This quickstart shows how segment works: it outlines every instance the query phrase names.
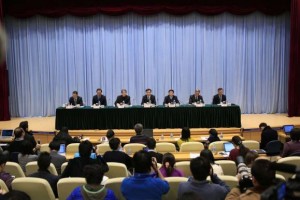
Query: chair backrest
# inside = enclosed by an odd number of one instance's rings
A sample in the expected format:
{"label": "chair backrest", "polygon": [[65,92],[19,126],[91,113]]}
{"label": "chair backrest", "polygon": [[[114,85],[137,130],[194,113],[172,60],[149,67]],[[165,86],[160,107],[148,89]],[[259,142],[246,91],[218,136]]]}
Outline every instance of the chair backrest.
{"label": "chair backrest", "polygon": [[[238,178],[236,176],[232,176],[222,175],[223,176],[218,176],[221,180],[225,182],[230,188],[230,189],[234,188],[238,186]],[[207,180],[211,181],[210,177],[208,176]]]}
{"label": "chair backrest", "polygon": [[120,178],[115,178],[109,179],[105,182],[105,186],[107,189],[111,189],[114,193],[117,199],[120,200],[125,200],[125,199],[122,194],[121,190],[121,186],[122,182],[124,179],[124,177]]}
{"label": "chair backrest", "polygon": [[50,185],[47,180],[39,178],[25,177],[21,178],[14,179],[13,183],[12,181],[12,189],[15,190],[23,191],[24,192],[30,196],[31,200],[40,200],[44,199],[51,200],[55,200],[55,197]]}
{"label": "chair backrest", "polygon": [[[38,166],[37,161],[33,161],[28,163],[27,163],[25,167],[26,169],[26,174],[27,176],[36,172],[37,172],[39,167]],[[51,174],[56,175],[58,175],[57,171],[53,163],[50,163],[50,165],[48,169],[49,170]]]}
{"label": "chair backrest", "polygon": [[63,173],[68,164],[68,162],[66,162],[62,164],[61,167],[61,175]]}
{"label": "chair backrest", "polygon": [[3,190],[5,192],[9,192],[9,190],[7,186],[3,180],[1,178],[0,180],[0,186],[1,190]]}
{"label": "chair backrest", "polygon": [[276,179],[278,179],[282,181],[286,181],[286,180],[284,176],[280,174],[276,174],[275,177],[276,175]]}
{"label": "chair backrest", "polygon": [[67,198],[70,194],[76,187],[81,186],[86,184],[86,182],[85,178],[73,177],[69,177],[71,178],[63,178],[59,180],[57,184],[57,188],[59,200],[66,200]]}
{"label": "chair backrest", "polygon": [[17,178],[24,177],[25,177],[25,175],[21,167],[18,163],[12,162],[7,162],[5,167],[5,171],[8,173],[9,173]]}
{"label": "chair backrest", "polygon": [[144,144],[135,143],[132,143],[124,145],[124,147],[123,147],[125,152],[129,154],[134,154],[134,153],[139,151],[146,147]]}
{"label": "chair backrest", "polygon": [[260,149],[260,143],[258,141],[252,140],[246,140],[244,141],[243,142],[244,146],[251,150],[256,150]]}
{"label": "chair backrest", "polygon": [[80,143],[73,143],[68,145],[67,144],[66,150],[66,154],[73,155],[78,152],[79,152],[79,147]]}
{"label": "chair backrest", "polygon": [[280,155],[282,144],[281,142],[277,140],[275,140],[268,142],[266,145],[265,150],[267,155],[271,156]]}
{"label": "chair backrest", "polygon": [[170,152],[171,153],[176,152],[176,147],[173,143],[161,142],[162,143],[157,143],[156,146],[156,151],[163,154]]}
{"label": "chair backrest", "polygon": [[295,152],[289,155],[290,156],[300,156],[300,151],[296,151],[298,152]]}
{"label": "chair backrest", "polygon": [[212,150],[212,147],[215,146],[216,151],[224,151],[224,143],[228,142],[226,141],[217,141],[210,143],[208,147],[209,150]]}
{"label": "chair backrest", "polygon": [[183,182],[187,182],[188,180],[188,178],[184,177],[168,177],[164,179],[169,183],[170,189],[167,194],[163,195],[162,199],[165,200],[170,200],[177,199],[178,193],[178,188],[180,183]]}
{"label": "chair backrest", "polygon": [[185,177],[189,177],[192,176],[190,169],[190,161],[182,161],[180,162],[176,162],[174,167],[177,169],[181,170],[183,173]]}
{"label": "chair backrest", "polygon": [[41,144],[40,152],[49,152],[50,153],[49,143],[45,143],[47,144]]}
{"label": "chair backrest", "polygon": [[[288,164],[296,165],[299,169],[300,165],[300,157],[284,157],[286,158],[282,158],[277,161],[277,163],[281,163]],[[287,181],[289,177],[290,178],[295,174],[290,173],[280,172],[281,171],[276,171],[276,174],[280,174],[280,175],[284,176],[284,177]]]}
{"label": "chair backrest", "polygon": [[98,154],[103,155],[105,152],[110,151],[111,151],[111,149],[108,143],[102,143],[104,144],[100,144],[96,146],[97,148],[97,150],[96,150]]}
{"label": "chair backrest", "polygon": [[109,166],[109,171],[105,173],[105,177],[106,176],[110,178],[129,177],[128,176],[128,172],[125,164],[121,163],[113,162],[107,162],[108,168]]}
{"label": "chair backrest", "polygon": [[184,142],[186,143],[182,143],[180,147],[180,152],[199,152],[200,154],[200,150],[201,152],[204,148],[204,145],[200,142]]}
{"label": "chair backrest", "polygon": [[220,165],[222,167],[224,175],[232,176],[236,176],[237,172],[237,168],[235,162],[230,160],[217,160],[219,161],[215,161],[215,163]]}

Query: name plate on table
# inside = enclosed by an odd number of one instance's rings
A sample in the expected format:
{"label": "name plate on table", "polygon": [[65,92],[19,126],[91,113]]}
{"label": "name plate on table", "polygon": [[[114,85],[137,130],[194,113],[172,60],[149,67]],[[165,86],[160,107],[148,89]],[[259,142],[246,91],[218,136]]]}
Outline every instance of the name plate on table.
{"label": "name plate on table", "polygon": [[76,107],[77,106],[69,105],[64,108],[68,109],[72,109]]}
{"label": "name plate on table", "polygon": [[155,105],[153,104],[147,103],[145,103],[143,104],[144,108],[148,108],[155,107]]}
{"label": "name plate on table", "polygon": [[104,108],[104,105],[95,105],[95,104],[91,106],[93,109],[97,109]]}
{"label": "name plate on table", "polygon": [[180,104],[176,104],[178,103],[174,104],[175,103],[171,104],[173,103],[169,103],[164,105],[166,106],[164,107],[179,107]]}
{"label": "name plate on table", "polygon": [[117,104],[117,108],[126,108],[131,107],[131,105],[125,104]]}
{"label": "name plate on table", "polygon": [[194,103],[192,104],[195,105],[197,107],[204,107],[205,105],[206,104],[198,103],[200,104]]}

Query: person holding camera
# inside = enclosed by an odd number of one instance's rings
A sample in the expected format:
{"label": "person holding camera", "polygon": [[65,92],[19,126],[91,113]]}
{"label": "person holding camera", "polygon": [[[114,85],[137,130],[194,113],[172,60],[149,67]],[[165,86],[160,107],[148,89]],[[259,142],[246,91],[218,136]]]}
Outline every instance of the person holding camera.
{"label": "person holding camera", "polygon": [[[260,198],[260,194],[262,193],[268,188],[274,184],[275,178],[275,170],[271,169],[271,163],[269,160],[263,159],[257,159],[253,164],[251,168],[252,177],[252,181],[253,187],[247,188],[243,194],[243,192],[245,188],[245,185],[241,186],[241,182],[243,182],[243,179],[246,179],[246,177],[240,176],[240,182],[239,187],[235,188],[234,188],[230,191],[226,197],[226,200],[259,200]],[[249,178],[247,175],[247,179]]]}

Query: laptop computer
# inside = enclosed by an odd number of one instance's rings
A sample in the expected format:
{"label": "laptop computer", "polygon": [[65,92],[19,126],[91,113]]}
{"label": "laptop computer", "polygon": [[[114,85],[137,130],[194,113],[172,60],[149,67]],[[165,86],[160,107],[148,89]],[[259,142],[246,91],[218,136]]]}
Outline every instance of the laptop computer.
{"label": "laptop computer", "polygon": [[224,149],[225,153],[229,155],[230,151],[235,148],[234,147],[234,146],[231,142],[227,142],[222,145],[224,145]]}
{"label": "laptop computer", "polygon": [[294,127],[294,125],[284,125],[282,128],[286,135],[287,133],[287,135],[290,134],[291,131]]}
{"label": "laptop computer", "polygon": [[60,144],[60,148],[58,152],[60,154],[65,154],[66,152],[65,144]]}
{"label": "laptop computer", "polygon": [[6,137],[12,137],[13,135],[13,130],[3,130],[2,129],[1,136]]}
{"label": "laptop computer", "polygon": [[153,138],[153,129],[143,129],[143,135],[147,136],[148,137]]}

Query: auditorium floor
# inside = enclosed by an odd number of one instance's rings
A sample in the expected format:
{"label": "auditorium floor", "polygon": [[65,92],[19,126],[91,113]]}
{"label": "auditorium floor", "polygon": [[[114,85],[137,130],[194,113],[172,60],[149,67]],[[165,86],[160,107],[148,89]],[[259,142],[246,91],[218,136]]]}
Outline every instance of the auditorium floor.
{"label": "auditorium floor", "polygon": [[[283,125],[289,124],[300,125],[300,117],[287,117],[287,114],[242,114],[241,118],[242,122],[242,127],[246,129],[257,128],[260,122],[265,122],[272,126],[273,127],[280,127]],[[29,122],[30,128],[31,130],[40,131],[53,131],[55,127],[55,117],[34,117],[32,118],[13,118],[9,121],[0,121],[0,129],[13,129],[18,126],[19,122],[22,121],[26,120]]]}

